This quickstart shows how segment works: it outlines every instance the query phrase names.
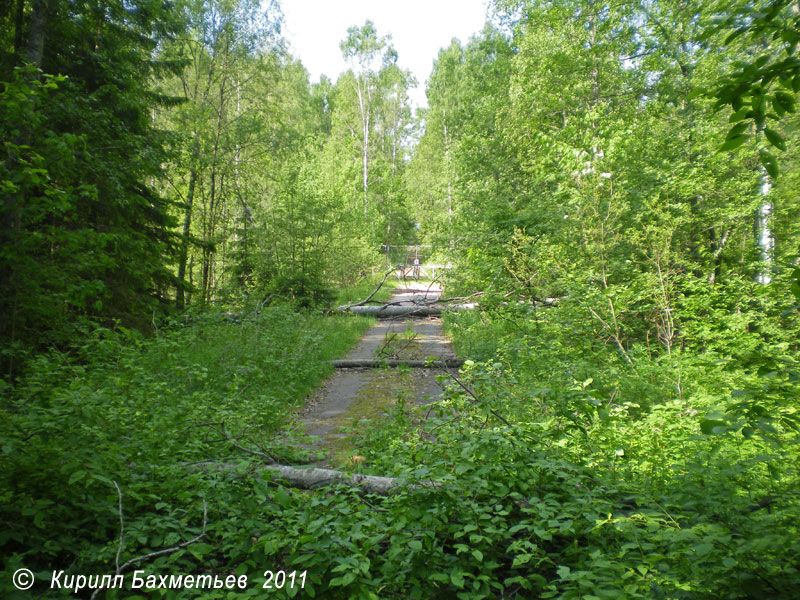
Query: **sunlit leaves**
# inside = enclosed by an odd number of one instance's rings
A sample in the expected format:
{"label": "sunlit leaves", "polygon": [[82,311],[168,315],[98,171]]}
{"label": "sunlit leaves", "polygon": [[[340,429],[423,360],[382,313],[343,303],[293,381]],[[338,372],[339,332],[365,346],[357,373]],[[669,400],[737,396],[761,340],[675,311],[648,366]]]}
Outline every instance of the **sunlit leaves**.
{"label": "sunlit leaves", "polygon": [[729,135],[729,136],[720,148],[720,151],[728,151],[736,149],[749,139],[749,135]]}
{"label": "sunlit leaves", "polygon": [[768,141],[774,146],[781,150],[786,150],[786,146],[782,136],[774,130],[766,126],[764,133]]}
{"label": "sunlit leaves", "polygon": [[[800,33],[790,8],[791,2],[787,0],[775,0],[762,9],[749,5],[742,5],[737,8],[739,12],[720,19],[715,27],[709,28],[704,35],[707,40],[716,32],[734,29],[724,40],[723,45],[729,46],[735,43],[763,46],[764,38],[771,39],[775,48],[774,52],[763,54],[748,62],[740,61],[734,71],[722,79],[711,94],[717,98],[719,107],[729,105],[734,112],[729,121],[734,123],[745,119],[753,124],[756,131],[763,131],[768,144],[780,150],[786,149],[782,135],[773,128],[766,126],[766,119],[779,120],[796,112],[795,94],[800,90],[800,60],[794,54]],[[732,128],[720,150],[733,150],[745,142]],[[778,173],[778,162],[762,154],[762,164],[774,179]]]}
{"label": "sunlit leaves", "polygon": [[766,171],[773,179],[778,177],[779,169],[777,160],[773,154],[766,150],[763,149],[759,151],[759,155],[762,165]]}

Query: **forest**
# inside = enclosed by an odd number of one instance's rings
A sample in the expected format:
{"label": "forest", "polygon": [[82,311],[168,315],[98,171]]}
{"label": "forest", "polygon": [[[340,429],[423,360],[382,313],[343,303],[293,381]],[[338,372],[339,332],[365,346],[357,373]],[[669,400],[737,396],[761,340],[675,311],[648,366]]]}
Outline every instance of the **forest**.
{"label": "forest", "polygon": [[[800,55],[800,4],[795,0],[489,0],[484,29],[441,49],[426,82],[417,82],[392,43],[391,33],[365,20],[340,33],[346,72],[314,82],[282,34],[283,16],[278,0],[8,0],[0,5],[0,592],[2,598],[306,598],[792,599],[800,597],[800,194]],[[441,378],[446,393],[426,414],[398,400],[386,415],[352,425],[358,460],[340,465],[343,472],[390,477],[399,484],[385,496],[342,483],[312,490],[288,486],[266,466],[307,464],[303,433],[293,425],[296,413],[375,320],[334,310],[368,297],[408,244],[427,248],[426,261],[451,266],[442,277],[448,296],[474,298],[478,309],[445,314],[444,327],[464,365],[457,374]],[[414,109],[408,90],[424,84],[428,106]]]}

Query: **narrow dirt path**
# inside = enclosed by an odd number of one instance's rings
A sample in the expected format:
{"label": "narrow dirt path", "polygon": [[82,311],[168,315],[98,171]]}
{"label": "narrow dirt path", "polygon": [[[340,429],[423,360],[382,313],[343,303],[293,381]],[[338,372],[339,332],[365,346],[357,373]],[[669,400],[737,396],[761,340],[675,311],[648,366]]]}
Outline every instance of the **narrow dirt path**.
{"label": "narrow dirt path", "polygon": [[[307,448],[326,454],[312,464],[320,466],[334,466],[348,457],[352,452],[351,436],[363,419],[376,420],[386,416],[401,401],[409,407],[423,405],[436,400],[443,391],[435,377],[443,372],[435,369],[340,369],[326,382],[298,415],[298,426],[315,440]],[[393,358],[398,359],[455,358],[450,341],[443,335],[440,317],[423,317],[381,320],[367,331],[358,346],[347,355],[347,359]],[[435,301],[441,294],[441,287],[413,281],[394,291],[391,301],[410,306],[419,301]]]}

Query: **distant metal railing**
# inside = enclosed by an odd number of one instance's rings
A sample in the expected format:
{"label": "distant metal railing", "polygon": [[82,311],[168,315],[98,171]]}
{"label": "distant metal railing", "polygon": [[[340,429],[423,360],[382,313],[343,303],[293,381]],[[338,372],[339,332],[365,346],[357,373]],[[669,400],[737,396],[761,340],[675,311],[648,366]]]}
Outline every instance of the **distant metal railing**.
{"label": "distant metal railing", "polygon": [[428,279],[435,280],[437,271],[444,271],[453,267],[449,264],[444,265],[438,264],[422,264],[418,265],[404,265],[399,267],[397,273],[398,279],[405,279],[409,278],[420,279]]}

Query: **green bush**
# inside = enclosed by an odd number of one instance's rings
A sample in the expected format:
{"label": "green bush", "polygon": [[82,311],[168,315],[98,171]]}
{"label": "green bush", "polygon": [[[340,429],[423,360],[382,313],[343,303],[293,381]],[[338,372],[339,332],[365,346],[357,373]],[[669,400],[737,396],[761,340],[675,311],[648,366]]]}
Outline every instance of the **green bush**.
{"label": "green bush", "polygon": [[254,479],[245,466],[236,475],[191,469],[185,465],[247,458],[231,441],[282,460],[299,458],[284,433],[278,433],[303,400],[332,369],[326,361],[344,354],[359,338],[370,321],[359,317],[317,317],[296,313],[284,307],[272,307],[234,322],[217,312],[198,313],[162,324],[154,337],[148,339],[133,331],[95,328],[69,353],[55,352],[35,358],[14,387],[4,386],[0,423],[0,519],[4,523],[0,537],[4,557],[2,586],[10,585],[11,573],[23,565],[49,581],[51,570],[93,574],[112,573],[119,542],[120,513],[116,483],[122,493],[125,535],[122,561],[188,540],[200,533],[204,501],[208,508],[208,531],[203,543],[147,564],[147,568],[184,572],[227,573],[261,522],[261,505],[253,496]]}

